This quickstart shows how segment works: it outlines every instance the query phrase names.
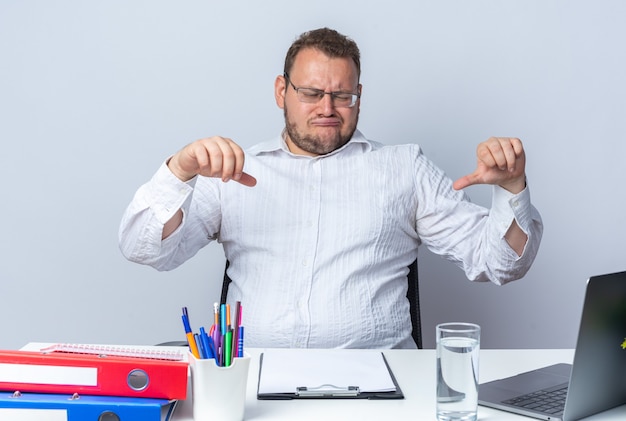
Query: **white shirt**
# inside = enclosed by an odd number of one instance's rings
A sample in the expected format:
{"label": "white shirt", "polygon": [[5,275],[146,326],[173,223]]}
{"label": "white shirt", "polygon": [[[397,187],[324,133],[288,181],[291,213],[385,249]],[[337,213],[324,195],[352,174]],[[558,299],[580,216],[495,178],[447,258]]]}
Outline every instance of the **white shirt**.
{"label": "white shirt", "polygon": [[[148,183],[140,187],[123,218],[120,229],[120,249],[129,260],[150,265],[159,270],[173,270],[214,239],[222,244],[230,266],[228,272],[233,281],[229,288],[228,302],[241,301],[245,309],[246,343],[250,347],[378,348],[413,348],[408,301],[406,297],[408,265],[416,258],[420,243],[459,265],[470,280],[490,281],[500,284],[523,277],[537,253],[542,232],[541,218],[530,202],[528,188],[515,196],[500,187],[493,187],[493,202],[491,210],[471,203],[463,192],[454,190],[450,179],[423,155],[418,144],[387,146],[367,140],[358,130],[345,146],[325,156],[311,157],[290,154],[281,136],[247,150],[244,170],[257,179],[257,185],[251,188],[232,181],[227,183],[215,178],[197,177],[185,184],[176,178],[164,163]],[[504,237],[514,218],[529,238],[521,258],[511,249]],[[183,223],[166,240],[161,240],[163,226],[180,208],[184,211]]]}

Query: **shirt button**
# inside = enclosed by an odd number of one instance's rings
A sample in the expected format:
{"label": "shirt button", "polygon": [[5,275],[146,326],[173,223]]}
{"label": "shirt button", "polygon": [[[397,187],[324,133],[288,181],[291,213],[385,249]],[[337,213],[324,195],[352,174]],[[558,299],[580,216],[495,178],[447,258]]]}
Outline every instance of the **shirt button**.
{"label": "shirt button", "polygon": [[512,202],[513,207],[517,207],[519,206],[519,202],[520,201],[516,200]]}

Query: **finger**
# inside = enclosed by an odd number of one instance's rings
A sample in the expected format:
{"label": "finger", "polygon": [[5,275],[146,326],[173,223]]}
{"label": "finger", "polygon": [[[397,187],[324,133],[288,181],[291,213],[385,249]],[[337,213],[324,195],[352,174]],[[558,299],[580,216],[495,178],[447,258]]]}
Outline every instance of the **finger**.
{"label": "finger", "polygon": [[[510,172],[514,172],[517,161],[518,153],[517,155],[516,148],[513,138],[498,138],[499,143],[503,153],[506,164],[506,169]],[[514,139],[519,140],[520,139]]]}
{"label": "finger", "polygon": [[223,181],[226,182],[230,181],[231,179],[249,187],[255,186],[257,181],[254,177],[248,174],[243,171],[245,156],[243,149],[237,144],[229,138],[217,138],[215,141],[215,145],[219,147],[220,169],[219,174],[217,174],[217,168],[214,167],[211,172],[216,176],[220,176]]}
{"label": "finger", "polygon": [[198,162],[199,170],[200,175],[211,177],[221,177],[222,169],[222,151],[216,138],[211,138],[209,139],[203,139],[195,143],[195,148],[196,158]]}
{"label": "finger", "polygon": [[225,155],[225,166],[228,166],[224,169],[225,174],[237,181],[239,181],[243,174],[243,170],[245,159],[245,155],[243,149],[237,144],[229,139],[225,139],[228,141],[229,149],[228,155]]}
{"label": "finger", "polygon": [[479,145],[477,153],[478,158],[488,167],[492,168],[496,167],[504,171],[507,167],[507,160],[499,137],[497,138],[493,137]]}
{"label": "finger", "polygon": [[178,158],[177,162],[182,170],[188,173],[199,174],[203,171],[206,171],[209,166],[209,155],[205,148],[201,146],[196,142],[195,142],[188,145],[179,152],[176,157]]}
{"label": "finger", "polygon": [[475,184],[479,184],[479,178],[477,174],[478,173],[471,173],[473,174],[466,175],[456,180],[453,184],[453,188],[456,190],[460,190]]}
{"label": "finger", "polygon": [[206,154],[206,159],[199,160],[200,170],[200,174],[204,176],[220,178],[224,181],[228,181],[233,177],[234,169],[236,166],[235,162],[237,159],[233,147],[239,148],[232,140],[217,136],[210,138],[202,139],[196,143],[197,152],[199,156]]}
{"label": "finger", "polygon": [[239,146],[230,139],[222,138],[217,143],[220,150],[221,166],[221,170],[219,175],[224,182],[228,182],[230,180],[239,176],[243,162],[243,154]]}
{"label": "finger", "polygon": [[520,139],[514,138],[512,140],[512,144],[515,152],[516,158],[515,169],[514,167],[515,172],[525,172],[525,167],[526,161],[524,148],[522,143]]}
{"label": "finger", "polygon": [[510,141],[513,148],[516,154],[517,155],[518,155],[522,154],[524,150],[523,145],[521,140],[517,138],[510,138]]}
{"label": "finger", "polygon": [[234,181],[236,181],[241,184],[250,187],[254,187],[257,183],[257,179],[252,176],[244,172],[242,172],[239,178]]}

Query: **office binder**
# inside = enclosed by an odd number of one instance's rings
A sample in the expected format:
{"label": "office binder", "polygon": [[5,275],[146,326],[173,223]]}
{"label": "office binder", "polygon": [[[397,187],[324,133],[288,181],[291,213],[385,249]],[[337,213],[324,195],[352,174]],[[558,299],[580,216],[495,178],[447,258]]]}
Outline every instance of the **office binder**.
{"label": "office binder", "polygon": [[0,420],[21,421],[121,421],[129,420],[156,421],[170,421],[177,402],[164,399],[140,398],[83,395],[73,394],[48,394],[9,392],[0,392]]}
{"label": "office binder", "polygon": [[378,351],[330,350],[281,350],[275,349],[262,354],[260,358],[259,381],[257,391],[257,400],[305,399],[403,399],[404,395],[383,353]]}
{"label": "office binder", "polygon": [[43,393],[77,393],[81,394],[170,399],[185,399],[187,394],[188,370],[188,362],[105,355],[77,354],[60,352],[22,351],[0,351],[0,390]]}

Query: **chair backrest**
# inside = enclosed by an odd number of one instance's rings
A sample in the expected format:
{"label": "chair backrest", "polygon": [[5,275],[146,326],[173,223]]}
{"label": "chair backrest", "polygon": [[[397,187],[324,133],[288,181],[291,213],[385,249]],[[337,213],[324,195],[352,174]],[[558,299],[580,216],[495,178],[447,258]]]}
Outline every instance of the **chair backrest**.
{"label": "chair backrest", "polygon": [[421,317],[419,298],[419,287],[418,264],[417,258],[409,267],[409,272],[407,277],[408,283],[407,295],[410,305],[410,314],[412,325],[412,336],[418,348],[422,349]]}
{"label": "chair backrest", "polygon": [[[421,321],[419,301],[418,274],[418,264],[416,259],[409,267],[409,272],[407,277],[408,283],[407,295],[410,305],[410,315],[412,326],[412,336],[418,348],[422,349]],[[229,285],[232,281],[228,275],[227,270],[229,266],[229,261],[226,261],[223,280],[220,303],[225,305],[227,298]]]}

